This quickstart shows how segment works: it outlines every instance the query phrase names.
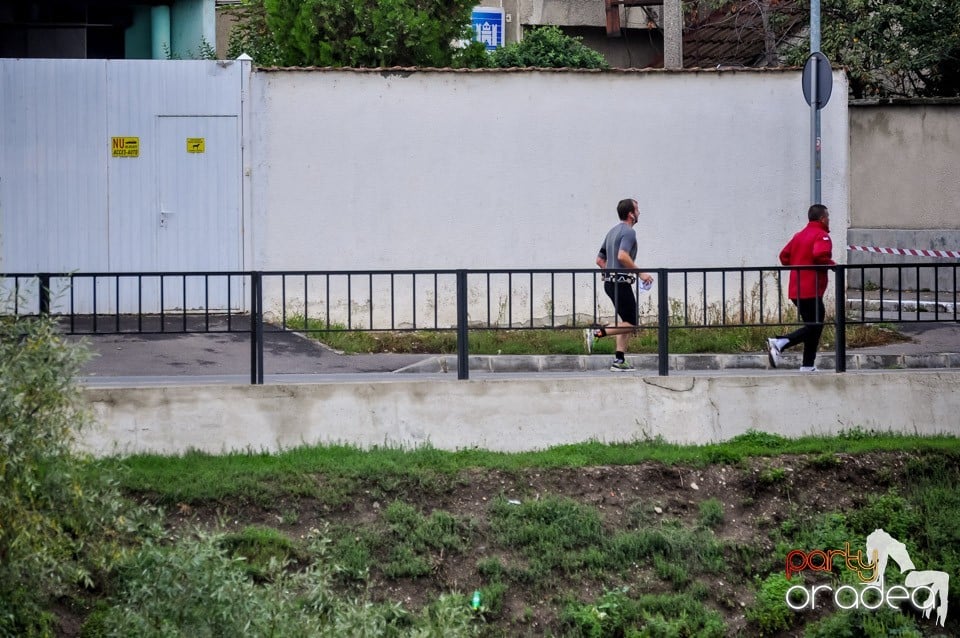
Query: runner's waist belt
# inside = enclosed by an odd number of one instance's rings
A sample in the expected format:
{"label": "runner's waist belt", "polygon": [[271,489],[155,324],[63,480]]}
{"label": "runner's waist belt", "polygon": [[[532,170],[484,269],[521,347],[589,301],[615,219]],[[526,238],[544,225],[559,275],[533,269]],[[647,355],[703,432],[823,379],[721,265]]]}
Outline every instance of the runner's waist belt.
{"label": "runner's waist belt", "polygon": [[636,280],[636,276],[631,274],[613,274],[609,275],[603,275],[603,282],[622,283],[628,283],[633,284]]}

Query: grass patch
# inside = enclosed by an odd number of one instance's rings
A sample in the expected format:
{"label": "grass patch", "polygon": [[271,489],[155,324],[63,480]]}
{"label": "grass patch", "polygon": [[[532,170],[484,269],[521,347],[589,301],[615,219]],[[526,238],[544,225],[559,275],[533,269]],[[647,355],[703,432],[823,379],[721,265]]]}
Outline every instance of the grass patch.
{"label": "grass patch", "polygon": [[[301,331],[335,349],[349,354],[368,353],[453,354],[457,351],[456,331],[451,330],[423,331],[351,331],[340,325],[328,325],[318,320],[310,319],[308,327],[304,327],[302,318],[295,317],[286,321],[289,329]],[[468,353],[478,355],[516,355],[585,354],[582,327],[573,328],[561,326],[553,329],[494,330],[470,329],[468,337]],[[734,354],[766,352],[768,336],[794,329],[775,326],[731,326],[703,328],[671,328],[669,336],[669,351],[673,354],[694,354],[701,353]],[[847,348],[878,346],[910,339],[887,325],[857,325],[847,326]],[[656,353],[658,349],[657,328],[643,328],[629,341],[628,351],[632,353]],[[594,354],[613,354],[615,342],[612,338],[595,340]],[[821,341],[821,349],[831,349],[834,343],[833,325],[826,325]]]}
{"label": "grass patch", "polygon": [[435,511],[426,518],[410,504],[397,501],[390,504],[384,513],[384,519],[389,529],[382,539],[389,548],[384,573],[391,578],[412,577],[423,576],[431,571],[430,555],[434,550],[449,554],[457,554],[463,550],[472,533],[472,528],[469,522],[459,521],[447,512]]}
{"label": "grass patch", "polygon": [[[366,450],[348,445],[297,448],[277,454],[253,453],[233,453],[217,456],[195,451],[178,456],[141,455],[103,460],[106,470],[117,470],[119,485],[131,492],[147,494],[161,505],[217,500],[228,497],[246,502],[273,503],[280,497],[307,496],[332,499],[333,505],[346,501],[359,481],[380,495],[398,495],[443,489],[456,480],[461,472],[472,469],[520,470],[537,467],[552,468],[606,465],[633,465],[648,461],[699,466],[715,463],[735,464],[743,459],[757,456],[851,454],[900,450],[948,453],[955,462],[960,462],[960,438],[945,436],[922,437],[854,428],[835,437],[808,436],[792,439],[753,430],[725,442],[698,446],[683,446],[655,440],[613,444],[594,442],[559,446],[538,452],[506,453],[472,449],[449,452],[426,446],[415,449],[375,447]],[[949,471],[943,466],[917,467],[917,471],[939,475]]]}
{"label": "grass patch", "polygon": [[711,498],[703,501],[699,505],[699,524],[704,527],[714,529],[720,526],[724,520],[724,505],[719,499]]}

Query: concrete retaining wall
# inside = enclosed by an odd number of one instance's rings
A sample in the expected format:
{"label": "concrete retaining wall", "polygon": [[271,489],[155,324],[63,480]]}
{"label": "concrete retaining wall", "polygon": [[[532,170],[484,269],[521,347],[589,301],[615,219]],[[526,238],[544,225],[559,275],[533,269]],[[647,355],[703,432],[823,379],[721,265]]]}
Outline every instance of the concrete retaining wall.
{"label": "concrete retaining wall", "polygon": [[83,445],[97,454],[149,452],[172,454],[194,449],[214,453],[236,450],[274,451],[306,444],[348,443],[363,447],[385,444],[412,447],[428,444],[440,449],[453,450],[475,446],[496,451],[517,452],[592,440],[619,442],[662,436],[667,441],[685,444],[723,441],[752,428],[792,437],[808,434],[830,434],[857,427],[919,434],[960,433],[960,371],[901,371],[868,373],[772,374],[697,376],[576,376],[424,381],[420,380],[271,386],[190,386],[84,390],[101,426],[87,432]]}

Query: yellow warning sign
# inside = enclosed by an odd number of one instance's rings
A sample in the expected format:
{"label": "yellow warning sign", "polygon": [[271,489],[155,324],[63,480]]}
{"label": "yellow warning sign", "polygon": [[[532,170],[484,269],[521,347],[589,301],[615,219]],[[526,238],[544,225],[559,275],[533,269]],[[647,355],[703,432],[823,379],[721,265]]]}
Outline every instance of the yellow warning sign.
{"label": "yellow warning sign", "polygon": [[187,152],[189,153],[205,153],[205,138],[186,138]]}
{"label": "yellow warning sign", "polygon": [[134,158],[139,157],[139,137],[111,137],[112,157],[130,157]]}

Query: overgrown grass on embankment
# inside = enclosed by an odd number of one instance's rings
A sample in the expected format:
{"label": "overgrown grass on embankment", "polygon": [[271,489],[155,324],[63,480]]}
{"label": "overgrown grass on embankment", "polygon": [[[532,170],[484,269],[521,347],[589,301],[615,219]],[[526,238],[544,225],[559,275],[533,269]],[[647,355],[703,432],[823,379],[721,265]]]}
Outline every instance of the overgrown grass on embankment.
{"label": "overgrown grass on embankment", "polygon": [[[167,521],[179,521],[168,549],[150,546],[116,584],[115,594],[89,625],[129,628],[120,618],[140,618],[146,624],[166,615],[184,612],[193,624],[233,608],[240,596],[247,607],[285,620],[280,632],[248,635],[304,635],[321,631],[297,610],[314,609],[329,631],[370,631],[383,636],[778,636],[935,636],[945,631],[905,604],[898,609],[841,611],[825,603],[815,612],[792,612],[784,602],[786,588],[799,583],[856,584],[856,575],[840,566],[831,573],[784,578],[784,556],[792,550],[863,548],[867,534],[881,527],[906,544],[917,568],[960,574],[960,439],[905,436],[854,429],[836,437],[786,438],[753,431],[726,443],[683,447],[655,441],[616,445],[588,443],[519,454],[458,450],[332,447],[302,447],[279,454],[139,456],[104,461],[119,470],[125,492],[168,508]],[[173,582],[206,591],[203,602],[184,603]],[[949,598],[956,609],[960,588],[952,577]],[[902,576],[891,568],[887,580],[900,583]],[[687,482],[704,476],[704,485],[695,488]],[[470,606],[473,590],[479,592],[479,605]]]}

